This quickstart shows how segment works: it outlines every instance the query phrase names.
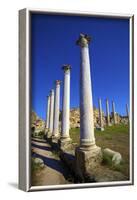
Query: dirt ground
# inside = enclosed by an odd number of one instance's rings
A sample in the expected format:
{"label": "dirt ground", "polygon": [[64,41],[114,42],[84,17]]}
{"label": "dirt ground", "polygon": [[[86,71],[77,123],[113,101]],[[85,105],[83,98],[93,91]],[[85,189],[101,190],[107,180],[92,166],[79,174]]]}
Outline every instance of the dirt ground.
{"label": "dirt ground", "polygon": [[53,153],[51,147],[46,141],[38,139],[34,139],[36,140],[32,140],[32,153],[33,151],[32,157],[39,158],[41,158],[44,162],[44,168],[42,169],[32,170],[31,179],[31,185],[34,186],[51,185],[70,184],[71,182],[71,177],[69,172],[68,169],[66,169],[59,157]]}
{"label": "dirt ground", "polygon": [[[128,126],[120,125],[115,125],[117,126],[107,127],[104,131],[100,131],[96,130],[95,131],[96,144],[102,148],[102,149],[107,148],[109,148],[113,150],[121,153],[123,160],[121,164],[117,166],[117,168],[108,164],[104,163],[102,165],[98,170],[97,168],[95,173],[96,175],[97,182],[110,180],[108,181],[115,180],[128,180],[129,178],[129,130]],[[33,186],[44,185],[51,185],[70,184],[74,183],[74,180],[69,170],[60,159],[58,155],[54,152],[53,152],[51,147],[45,140],[41,139],[34,139],[33,137],[32,142],[32,153],[33,151],[32,157],[34,157],[41,158],[44,162],[44,168],[39,170],[32,170],[32,184]],[[80,132],[80,128],[70,129],[70,137],[72,138],[72,142],[75,143],[75,146],[79,145]]]}

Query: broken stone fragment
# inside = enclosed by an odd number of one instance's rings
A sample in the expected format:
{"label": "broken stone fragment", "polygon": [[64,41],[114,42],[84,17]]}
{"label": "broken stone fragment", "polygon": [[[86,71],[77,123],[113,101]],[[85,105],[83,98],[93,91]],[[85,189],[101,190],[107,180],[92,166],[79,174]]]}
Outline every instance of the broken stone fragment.
{"label": "broken stone fragment", "polygon": [[40,167],[41,168],[45,167],[44,166],[44,161],[42,159],[38,158],[34,158],[33,160],[34,164]]}
{"label": "broken stone fragment", "polygon": [[121,163],[122,159],[122,157],[120,153],[112,150],[108,148],[106,148],[103,150],[103,154],[110,157],[112,160],[112,164],[117,165],[119,165]]}

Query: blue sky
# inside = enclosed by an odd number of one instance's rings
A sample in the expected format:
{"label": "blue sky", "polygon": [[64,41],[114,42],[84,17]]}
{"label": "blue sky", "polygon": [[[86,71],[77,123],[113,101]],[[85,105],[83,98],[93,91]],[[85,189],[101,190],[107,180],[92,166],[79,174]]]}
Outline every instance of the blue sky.
{"label": "blue sky", "polygon": [[[79,107],[79,88],[80,52],[80,48],[76,44],[76,40],[78,39],[80,32],[85,33],[91,36],[92,40],[89,47],[90,55],[91,71],[93,95],[93,103],[95,107],[98,107],[98,98],[102,98],[102,107],[105,112],[105,99],[108,98],[110,105],[110,112],[111,110],[111,101],[114,100],[117,113],[124,115],[126,114],[125,104],[129,102],[129,20],[127,19],[101,18],[91,17],[73,16],[49,15],[34,13],[31,17],[31,88],[32,108],[41,118],[45,119],[46,115],[47,98],[46,97],[49,93],[50,89],[55,88],[54,81],[57,79],[63,80],[63,72],[61,68],[63,64],[68,64],[72,65],[71,76],[70,108]],[[61,96],[60,109],[62,106],[62,97],[63,85],[61,85]]]}

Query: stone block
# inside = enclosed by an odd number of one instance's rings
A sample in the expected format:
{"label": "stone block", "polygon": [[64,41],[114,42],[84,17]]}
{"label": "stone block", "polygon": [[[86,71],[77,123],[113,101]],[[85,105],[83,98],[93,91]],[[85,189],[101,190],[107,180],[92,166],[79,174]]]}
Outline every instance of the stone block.
{"label": "stone block", "polygon": [[120,164],[122,160],[122,157],[120,153],[112,150],[108,148],[106,148],[103,150],[103,154],[109,156],[112,160],[112,164],[115,165],[115,166]]}
{"label": "stone block", "polygon": [[59,137],[55,136],[52,136],[51,141],[51,146],[52,146],[54,150],[58,150],[59,148],[59,146],[58,141],[59,143]]}
{"label": "stone block", "polygon": [[103,127],[99,127],[98,129],[97,127],[97,130],[104,131],[104,128]]}
{"label": "stone block", "polygon": [[95,145],[93,147],[85,149],[80,147],[77,147],[75,151],[76,163],[75,162],[76,166],[76,172],[78,177],[84,182],[88,174],[91,174],[89,175],[94,176],[94,169],[100,165],[102,161],[102,156],[103,158],[101,148]]}
{"label": "stone block", "polygon": [[67,138],[69,137],[65,138],[61,137],[58,143],[61,150],[63,150],[63,151],[67,149],[70,149],[72,145],[72,141],[71,138]]}

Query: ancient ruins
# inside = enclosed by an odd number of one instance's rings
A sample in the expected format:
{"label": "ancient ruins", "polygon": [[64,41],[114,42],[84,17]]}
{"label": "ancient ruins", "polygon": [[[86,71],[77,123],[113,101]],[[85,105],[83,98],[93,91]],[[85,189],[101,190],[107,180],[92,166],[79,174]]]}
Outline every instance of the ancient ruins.
{"label": "ancient ruins", "polygon": [[[90,71],[90,65],[89,46],[91,42],[91,37],[85,34],[81,34],[76,42],[77,45],[80,49],[80,56],[81,61],[80,68],[80,99],[79,108],[70,109],[70,100],[71,68],[70,64],[65,64],[62,68],[64,75],[64,81],[56,80],[55,83],[55,89],[51,89],[50,93],[47,97],[47,104],[45,126],[43,121],[42,127],[44,128],[45,135],[44,137],[59,154],[62,160],[64,161],[79,180],[81,182],[91,182],[98,181],[97,169],[101,167],[101,164],[103,160],[103,154],[110,156],[115,164],[120,163],[122,159],[122,157],[119,153],[107,148],[102,150],[96,143],[95,132],[94,134],[95,129],[99,130],[101,135],[105,130],[105,127],[120,124],[118,123],[128,124],[129,120],[129,114],[128,105],[126,105],[125,109],[127,113],[127,116],[123,117],[116,113],[115,108],[115,104],[112,100],[112,111],[110,114],[109,100],[105,99],[106,109],[105,113],[102,109],[102,100],[100,97],[98,100],[98,108],[93,107],[92,87],[92,83]],[[80,139],[79,146],[76,147],[74,146],[69,133],[70,128],[80,128]],[[60,83],[63,87],[63,101],[62,110],[60,107]],[[32,131],[37,132],[38,128],[32,123]]]}

